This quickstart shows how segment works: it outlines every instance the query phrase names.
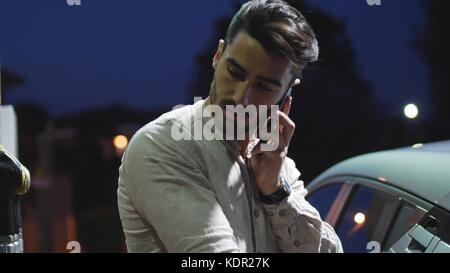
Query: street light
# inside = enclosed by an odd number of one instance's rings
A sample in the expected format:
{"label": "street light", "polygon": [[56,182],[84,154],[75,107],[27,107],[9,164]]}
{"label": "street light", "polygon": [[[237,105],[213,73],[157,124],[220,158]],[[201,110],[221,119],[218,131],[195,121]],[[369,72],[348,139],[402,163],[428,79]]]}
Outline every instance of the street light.
{"label": "street light", "polygon": [[417,106],[416,105],[411,103],[411,104],[406,105],[404,108],[404,114],[407,118],[411,119],[415,119],[418,115],[419,111]]}
{"label": "street light", "polygon": [[126,136],[122,135],[118,135],[114,137],[113,142],[114,146],[118,149],[121,150],[125,149],[128,143],[128,140]]}

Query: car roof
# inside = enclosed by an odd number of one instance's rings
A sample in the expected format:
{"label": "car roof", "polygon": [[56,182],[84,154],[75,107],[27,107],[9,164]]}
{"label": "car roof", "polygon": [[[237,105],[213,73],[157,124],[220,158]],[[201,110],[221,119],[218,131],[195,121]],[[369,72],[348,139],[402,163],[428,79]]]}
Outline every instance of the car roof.
{"label": "car roof", "polygon": [[428,201],[436,204],[450,211],[450,140],[426,144],[417,144],[413,146],[390,150],[371,153],[354,157],[341,162],[331,167],[311,182],[311,186],[327,178],[334,176],[346,175],[366,177],[391,185],[411,193]]}

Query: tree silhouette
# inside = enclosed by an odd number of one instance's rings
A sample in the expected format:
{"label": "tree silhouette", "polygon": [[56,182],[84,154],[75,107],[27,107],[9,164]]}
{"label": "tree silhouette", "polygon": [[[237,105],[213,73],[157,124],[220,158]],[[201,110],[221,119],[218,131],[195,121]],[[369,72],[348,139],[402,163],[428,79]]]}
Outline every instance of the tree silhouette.
{"label": "tree silhouette", "polygon": [[[351,156],[379,149],[378,130],[379,124],[377,120],[376,107],[370,85],[360,74],[356,64],[354,51],[347,35],[345,23],[334,18],[320,10],[308,8],[302,0],[288,2],[302,12],[312,26],[318,38],[320,50],[319,61],[305,70],[302,83],[293,90],[293,108],[290,115],[296,124],[296,131],[290,146],[289,156],[295,160],[299,169],[303,171],[304,178],[308,181],[331,165]],[[193,96],[200,96],[204,98],[208,95],[210,82],[213,76],[212,59],[219,39],[224,37],[232,15],[220,19],[215,22],[216,33],[206,46],[206,50],[197,56],[190,91]],[[235,11],[241,6],[235,1]]]}
{"label": "tree silhouette", "polygon": [[431,85],[431,91],[433,103],[433,119],[431,125],[428,129],[431,139],[448,139],[450,136],[450,128],[449,124],[450,118],[450,88],[449,84],[450,56],[448,48],[450,47],[450,40],[448,35],[450,28],[450,18],[447,13],[448,9],[450,5],[449,1],[443,1],[439,0],[433,1],[427,1],[421,0],[420,2],[428,18],[427,22],[419,33],[414,43],[415,47],[423,58],[428,67],[428,73]]}

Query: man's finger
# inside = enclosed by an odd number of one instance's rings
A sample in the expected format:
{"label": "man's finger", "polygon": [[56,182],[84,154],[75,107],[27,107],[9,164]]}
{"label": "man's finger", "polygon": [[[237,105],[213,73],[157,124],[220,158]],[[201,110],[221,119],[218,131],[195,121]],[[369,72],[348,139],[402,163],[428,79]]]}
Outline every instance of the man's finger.
{"label": "man's finger", "polygon": [[295,127],[295,123],[290,119],[286,113],[279,111],[278,112],[280,127],[282,127],[281,133],[281,137],[282,137],[285,143],[289,144],[294,132]]}
{"label": "man's finger", "polygon": [[286,100],[286,101],[282,106],[282,107],[281,111],[285,113],[287,115],[289,115],[291,107],[292,101],[292,96],[289,96]]}

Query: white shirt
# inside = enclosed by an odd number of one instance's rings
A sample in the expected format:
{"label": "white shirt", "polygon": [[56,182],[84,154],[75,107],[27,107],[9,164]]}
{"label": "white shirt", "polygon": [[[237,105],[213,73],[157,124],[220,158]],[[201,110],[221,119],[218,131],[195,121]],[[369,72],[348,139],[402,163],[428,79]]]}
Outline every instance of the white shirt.
{"label": "white shirt", "polygon": [[289,158],[285,158],[281,172],[291,186],[292,194],[276,205],[262,204],[258,199],[258,188],[251,179],[245,162],[240,154],[237,142],[220,140],[175,140],[171,135],[172,126],[181,126],[186,129],[193,130],[194,122],[209,121],[202,115],[204,100],[167,113],[141,128],[132,138],[124,154],[119,171],[118,194],[118,206],[129,252],[342,252],[341,242],[330,225],[321,220],[319,213],[304,198],[307,193],[294,162]]}

